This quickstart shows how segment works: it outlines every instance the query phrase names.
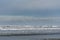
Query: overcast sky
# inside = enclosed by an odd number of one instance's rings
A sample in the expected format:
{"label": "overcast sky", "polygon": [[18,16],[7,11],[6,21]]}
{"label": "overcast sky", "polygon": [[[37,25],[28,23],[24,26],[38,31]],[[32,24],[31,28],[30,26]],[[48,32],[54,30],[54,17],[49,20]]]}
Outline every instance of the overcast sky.
{"label": "overcast sky", "polygon": [[13,8],[18,9],[38,9],[36,8],[41,9],[45,9],[46,8],[50,9],[54,8],[52,9],[60,8],[60,0],[0,0],[0,8],[4,9],[5,8],[10,9],[8,10],[12,10],[12,8],[15,9]]}
{"label": "overcast sky", "polygon": [[[0,0],[0,15],[21,15],[21,16],[25,15],[30,16],[28,15],[32,16],[60,16],[59,13],[60,15],[60,0]],[[36,14],[37,14],[38,15],[36,15]]]}

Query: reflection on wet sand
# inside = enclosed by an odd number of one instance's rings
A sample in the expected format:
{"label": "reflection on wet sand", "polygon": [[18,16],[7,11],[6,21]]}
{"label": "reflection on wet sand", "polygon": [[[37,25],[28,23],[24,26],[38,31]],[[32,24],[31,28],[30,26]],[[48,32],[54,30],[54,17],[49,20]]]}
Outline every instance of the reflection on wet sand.
{"label": "reflection on wet sand", "polygon": [[60,40],[60,38],[48,38],[46,39],[42,39],[45,40]]}

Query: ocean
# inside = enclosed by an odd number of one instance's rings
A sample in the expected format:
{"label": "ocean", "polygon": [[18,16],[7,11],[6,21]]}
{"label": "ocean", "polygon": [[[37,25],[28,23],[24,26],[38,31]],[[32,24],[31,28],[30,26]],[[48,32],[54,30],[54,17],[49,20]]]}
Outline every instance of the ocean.
{"label": "ocean", "polygon": [[[27,21],[23,21],[28,19],[21,17],[25,20],[23,20],[17,21],[19,20],[15,21],[14,20],[8,21],[10,20],[6,21],[2,21],[2,23],[0,20],[0,25],[31,25],[35,26],[38,25],[38,26],[42,25],[40,26],[45,25],[43,26],[50,25],[56,25],[54,26],[59,25],[60,25],[60,21],[47,20],[46,22],[46,20],[40,21],[33,21],[35,20],[29,21],[30,20]],[[51,39],[56,40],[60,40],[60,34],[57,34],[53,35],[35,35],[23,36],[0,36],[0,40],[53,40]],[[9,18],[8,17],[8,19],[9,19]],[[20,17],[20,19],[21,19],[21,18]]]}
{"label": "ocean", "polygon": [[32,35],[26,36],[28,35],[24,36],[0,36],[0,40],[60,40],[60,34],[56,34],[54,35]]}

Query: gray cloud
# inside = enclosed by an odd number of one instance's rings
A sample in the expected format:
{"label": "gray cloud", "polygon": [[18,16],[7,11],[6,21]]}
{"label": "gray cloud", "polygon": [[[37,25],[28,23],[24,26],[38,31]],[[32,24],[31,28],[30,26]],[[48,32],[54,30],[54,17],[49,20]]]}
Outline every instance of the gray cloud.
{"label": "gray cloud", "polygon": [[18,9],[40,9],[38,8],[43,9],[48,8],[49,9],[56,8],[60,8],[60,0],[0,0],[0,9],[3,10],[10,10],[15,9],[13,10]]}

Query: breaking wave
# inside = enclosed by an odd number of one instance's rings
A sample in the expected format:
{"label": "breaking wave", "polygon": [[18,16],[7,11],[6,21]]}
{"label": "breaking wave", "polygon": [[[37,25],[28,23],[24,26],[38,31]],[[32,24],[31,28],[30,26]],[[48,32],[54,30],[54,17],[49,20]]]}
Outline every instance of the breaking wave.
{"label": "breaking wave", "polygon": [[51,35],[60,34],[60,30],[59,26],[37,26],[25,25],[22,26],[18,25],[0,25],[0,36],[25,36],[38,35]]}

